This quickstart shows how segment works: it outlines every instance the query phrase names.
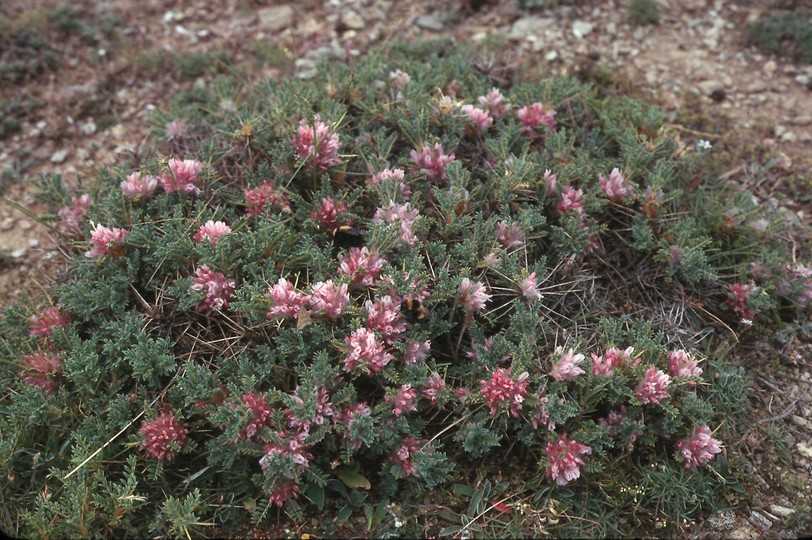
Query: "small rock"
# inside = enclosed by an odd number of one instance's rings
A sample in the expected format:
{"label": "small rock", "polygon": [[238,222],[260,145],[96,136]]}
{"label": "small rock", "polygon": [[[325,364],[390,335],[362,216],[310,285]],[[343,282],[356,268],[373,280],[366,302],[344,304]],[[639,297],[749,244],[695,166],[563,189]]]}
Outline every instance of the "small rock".
{"label": "small rock", "polygon": [[422,29],[436,32],[440,32],[445,29],[445,25],[441,19],[435,15],[420,15],[415,20],[415,25]]}
{"label": "small rock", "polygon": [[747,86],[745,90],[746,93],[751,94],[764,92],[768,88],[768,84],[763,81],[755,81]]}
{"label": "small rock", "polygon": [[23,219],[18,222],[19,229],[26,230],[32,229],[33,225],[30,220],[25,219]]}
{"label": "small rock", "polygon": [[765,63],[765,64],[763,68],[764,72],[769,75],[770,75],[775,72],[777,68],[777,64],[774,60],[770,60]]}
{"label": "small rock", "polygon": [[732,529],[735,525],[735,513],[731,510],[727,510],[722,512],[718,512],[707,519],[707,523],[713,530],[720,531],[726,531]]}
{"label": "small rock", "polygon": [[801,427],[805,427],[808,425],[808,421],[804,418],[800,416],[796,415],[792,415],[791,419],[793,423]]}
{"label": "small rock", "polygon": [[798,84],[809,87],[812,82],[812,77],[811,79],[809,75],[803,74],[799,74],[801,75],[797,75],[794,79]]}
{"label": "small rock", "polygon": [[297,72],[296,76],[300,79],[309,79],[314,77],[317,73],[317,67],[316,63],[312,60],[307,58],[299,58],[294,62],[294,66]]}
{"label": "small rock", "polygon": [[790,516],[795,513],[793,509],[783,506],[775,504],[771,504],[770,507],[770,511],[777,516],[781,517],[786,518]]}
{"label": "small rock", "polygon": [[796,447],[803,456],[807,458],[812,458],[812,446],[803,442],[796,443]]}
{"label": "small rock", "polygon": [[121,139],[123,138],[125,133],[125,129],[123,125],[121,124],[116,124],[110,128],[111,132],[111,133],[115,139]]}
{"label": "small rock", "polygon": [[292,25],[294,21],[294,11],[291,5],[286,4],[261,9],[258,11],[259,21],[264,30],[272,32],[280,31]]}
{"label": "small rock", "polygon": [[545,56],[545,60],[549,62],[551,62],[558,58],[558,52],[556,51],[549,51]]}
{"label": "small rock", "polygon": [[11,257],[16,259],[20,258],[24,256],[27,250],[27,247],[21,247],[11,252],[10,255]]}
{"label": "small rock", "polygon": [[96,132],[97,128],[96,124],[91,120],[81,125],[79,129],[81,133],[86,135],[90,135]]}
{"label": "small rock", "polygon": [[757,511],[752,511],[749,520],[755,525],[763,530],[768,530],[772,527],[773,523],[764,515]]}
{"label": "small rock", "polygon": [[11,217],[7,217],[1,222],[0,223],[0,230],[5,231],[11,230],[13,227],[15,222],[13,218]]}
{"label": "small rock", "polygon": [[29,247],[35,247],[39,246],[39,239],[35,238],[30,238],[28,241]]}
{"label": "small rock", "polygon": [[366,22],[356,11],[352,10],[348,10],[342,14],[341,19],[341,23],[347,28],[353,30],[360,30],[366,28]]}
{"label": "small rock", "polygon": [[64,162],[69,154],[69,150],[63,149],[52,154],[50,158],[51,162],[56,164]]}
{"label": "small rock", "polygon": [[615,35],[617,32],[617,24],[614,22],[610,22],[605,25],[606,32],[610,35]]}
{"label": "small rock", "polygon": [[702,82],[697,83],[697,87],[703,95],[710,95],[716,91],[723,90],[725,86],[720,81],[712,80],[700,81]]}
{"label": "small rock", "polygon": [[517,19],[512,25],[508,33],[507,38],[511,40],[522,40],[532,35],[542,35],[548,30],[553,28],[556,23],[555,19],[530,16]]}
{"label": "small rock", "polygon": [[727,538],[734,540],[755,540],[763,536],[748,525],[744,525],[746,526],[739,527],[728,535]]}
{"label": "small rock", "polygon": [[572,31],[574,36],[579,39],[584,37],[592,32],[594,28],[594,24],[590,22],[584,21],[575,21],[572,27]]}

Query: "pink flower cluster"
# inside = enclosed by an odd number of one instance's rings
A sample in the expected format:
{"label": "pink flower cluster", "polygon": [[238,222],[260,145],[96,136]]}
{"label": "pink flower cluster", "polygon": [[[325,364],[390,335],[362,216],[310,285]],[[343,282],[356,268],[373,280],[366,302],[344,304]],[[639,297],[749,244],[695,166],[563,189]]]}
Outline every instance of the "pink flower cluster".
{"label": "pink flower cluster", "polygon": [[125,181],[121,182],[120,186],[123,193],[126,197],[136,200],[149,197],[156,189],[158,181],[154,176],[148,175],[142,177],[139,172],[134,172],[127,176]]}
{"label": "pink flower cluster", "polygon": [[224,274],[211,270],[207,265],[203,265],[196,269],[191,289],[197,291],[205,291],[205,296],[203,301],[198,304],[197,311],[202,312],[207,312],[213,310],[221,310],[229,307],[229,302],[233,294],[235,283],[233,280],[226,280]]}
{"label": "pink flower cluster", "polygon": [[287,480],[277,485],[269,496],[270,502],[274,503],[278,508],[282,507],[284,502],[291,499],[298,499],[299,493],[299,487],[297,483],[291,480]]}
{"label": "pink flower cluster", "polygon": [[446,154],[441,143],[436,143],[432,148],[427,145],[420,146],[419,150],[412,150],[410,154],[410,160],[425,172],[428,180],[441,181],[446,179],[445,167],[455,159],[454,153]]}
{"label": "pink flower cluster", "polygon": [[412,192],[408,185],[405,182],[405,172],[399,168],[392,169],[386,168],[376,173],[370,178],[369,183],[370,186],[376,186],[385,181],[391,180],[395,180],[399,182],[399,191],[401,195],[406,198],[410,197]]}
{"label": "pink flower cluster", "polygon": [[401,304],[400,300],[387,295],[378,299],[374,302],[368,300],[365,305],[367,312],[367,328],[371,330],[377,330],[383,336],[387,343],[389,343],[398,338],[399,334],[405,332],[407,326],[406,321],[401,319]]}
{"label": "pink flower cluster", "polygon": [[171,193],[177,191],[185,195],[200,195],[202,192],[199,185],[200,178],[199,176],[202,169],[202,164],[195,160],[182,160],[178,158],[173,158],[167,163],[171,173],[161,173],[157,178],[166,193]]}
{"label": "pink flower cluster", "polygon": [[557,175],[553,173],[550,169],[546,169],[543,176],[543,180],[545,184],[547,196],[551,197],[557,195]]}
{"label": "pink flower cluster", "polygon": [[41,351],[31,355],[23,355],[21,358],[25,365],[20,371],[19,374],[23,381],[33,387],[39,387],[46,395],[52,395],[58,386],[59,380],[63,370],[62,365],[62,359],[57,354],[47,353]]}
{"label": "pink flower cluster", "polygon": [[332,279],[325,282],[320,282],[316,283],[311,286],[311,293],[308,300],[311,306],[311,314],[321,314],[333,319],[341,315],[350,303],[350,299],[347,284],[334,285]]}
{"label": "pink flower cluster", "polygon": [[591,454],[591,448],[574,440],[568,440],[566,432],[559,437],[557,441],[548,443],[546,449],[546,453],[550,463],[547,468],[545,473],[545,477],[552,477],[558,485],[562,486],[580,477],[580,467],[586,464],[581,457],[587,454]]}
{"label": "pink flower cluster", "polygon": [[581,215],[583,212],[583,190],[574,188],[571,186],[563,186],[560,199],[555,211],[561,214],[571,211]]}
{"label": "pink flower cluster", "polygon": [[525,234],[517,223],[513,222],[509,224],[503,220],[496,223],[497,231],[497,240],[506,249],[523,247],[525,240]]}
{"label": "pink flower cluster", "polygon": [[79,197],[72,196],[72,206],[64,206],[57,212],[60,219],[58,229],[64,234],[69,236],[78,237],[82,236],[82,219],[91,204],[91,199],[88,194],[84,194]]}
{"label": "pink flower cluster", "polygon": [[404,363],[408,365],[422,363],[427,359],[430,351],[430,341],[418,342],[412,340],[406,343],[406,350],[404,356]]}
{"label": "pink flower cluster", "polygon": [[677,449],[684,461],[684,468],[697,468],[702,464],[710,461],[714,459],[715,455],[721,452],[721,442],[711,437],[711,432],[707,425],[696,426],[691,436],[678,442]]}
{"label": "pink flower cluster", "polygon": [[629,347],[622,351],[614,347],[607,350],[602,356],[598,356],[591,352],[592,366],[592,371],[593,375],[607,377],[611,375],[614,370],[620,367],[625,363],[631,363],[634,347]]}
{"label": "pink flower cluster", "polygon": [[239,436],[239,440],[249,440],[255,437],[265,427],[271,427],[271,411],[266,401],[265,395],[261,393],[257,394],[250,392],[242,395],[242,404],[248,408],[251,416],[241,430]]}
{"label": "pink flower cluster", "polygon": [[646,372],[644,378],[640,381],[634,394],[644,403],[658,404],[662,401],[670,397],[667,388],[672,379],[661,370],[657,370],[653,367],[649,367]]}
{"label": "pink flower cluster", "polygon": [[364,372],[378,373],[391,361],[394,359],[393,355],[386,351],[384,345],[381,341],[372,331],[362,327],[354,331],[351,335],[344,338],[347,348],[347,353],[343,362],[343,370],[349,373],[360,369]]}
{"label": "pink flower cluster", "polygon": [[511,105],[506,102],[504,97],[498,89],[494,88],[487,94],[477,98],[479,104],[488,110],[489,114],[494,118],[500,119],[507,115],[511,110]]}
{"label": "pink flower cluster", "polygon": [[396,416],[401,416],[409,412],[414,411],[416,407],[417,391],[413,388],[411,384],[405,384],[400,386],[395,397],[386,396],[386,401],[394,401],[393,414]]}
{"label": "pink flower cluster", "polygon": [[144,422],[139,431],[145,438],[144,442],[140,445],[140,449],[145,451],[150,456],[159,460],[170,460],[174,458],[175,454],[183,445],[188,434],[187,424],[178,422],[173,413],[165,413],[152,420]]}
{"label": "pink flower cluster", "polygon": [[[550,416],[547,410],[546,406],[550,399],[547,396],[539,394],[538,398],[538,402],[534,412],[536,413],[531,416],[531,423],[533,429],[537,429],[542,425],[546,425],[548,431],[553,432],[555,429],[556,425],[555,421],[551,420]],[[560,401],[564,401],[562,397]]]}
{"label": "pink flower cluster", "polygon": [[374,286],[377,282],[384,265],[384,261],[377,250],[369,250],[366,246],[362,248],[351,247],[346,255],[341,254],[338,256],[339,272],[351,278],[350,287],[361,287],[366,288]]}
{"label": "pink flower cluster", "polygon": [[445,381],[438,373],[434,372],[428,377],[425,385],[421,391],[424,396],[428,398],[432,406],[436,405],[446,387]]}
{"label": "pink flower cluster", "polygon": [[602,190],[610,201],[617,202],[634,196],[634,189],[631,184],[627,182],[623,175],[620,172],[618,168],[613,168],[608,178],[599,174],[598,179]]}
{"label": "pink flower cluster", "polygon": [[346,430],[341,432],[343,437],[350,441],[350,447],[354,452],[361,448],[363,441],[356,438],[351,438],[350,431],[357,417],[371,416],[371,410],[365,401],[360,403],[356,403],[351,406],[344,406],[340,411],[336,411],[333,417],[336,424],[345,426]]}
{"label": "pink flower cluster", "polygon": [[122,254],[122,247],[124,239],[127,235],[127,231],[119,228],[110,228],[100,225],[96,225],[91,233],[91,249],[84,253],[87,258],[98,258],[103,256],[118,257]]}
{"label": "pink flower cluster", "polygon": [[[671,376],[684,379],[701,377],[703,370],[699,368],[697,360],[683,350],[677,350],[668,352],[669,360],[669,372]],[[687,383],[687,387],[696,387],[696,381],[692,380]]]}
{"label": "pink flower cluster", "polygon": [[338,154],[340,146],[339,137],[327,123],[321,121],[317,114],[311,127],[306,120],[302,119],[292,143],[298,159],[307,161],[307,171],[312,171],[316,167],[325,171],[342,161]]}
{"label": "pink flower cluster", "polygon": [[276,206],[283,208],[289,208],[289,203],[288,199],[284,194],[277,191],[273,181],[267,181],[254,188],[247,188],[243,191],[246,202],[246,211],[248,216],[252,218],[265,214],[271,207]]}
{"label": "pink flower cluster", "polygon": [[419,474],[417,470],[411,463],[411,455],[420,450],[420,441],[413,437],[406,437],[396,451],[389,456],[389,461],[399,466],[402,470],[405,476],[418,476]]}
{"label": "pink flower cluster", "polygon": [[346,207],[343,201],[339,201],[337,205],[333,198],[323,198],[319,207],[314,210],[311,214],[311,219],[321,224],[322,230],[328,231],[332,231],[338,226],[339,216],[346,211]]}
{"label": "pink flower cluster", "polygon": [[201,225],[193,237],[196,243],[201,243],[207,240],[213,248],[215,246],[218,239],[222,236],[231,232],[231,229],[228,225],[221,221],[208,220],[204,225]]}
{"label": "pink flower cluster", "polygon": [[309,299],[307,295],[300,293],[294,289],[292,283],[281,277],[277,283],[268,289],[266,295],[271,301],[272,305],[271,309],[267,312],[267,317],[272,319],[277,318],[293,318],[297,317],[300,311]]}
{"label": "pink flower cluster", "polygon": [[263,470],[267,468],[273,460],[280,456],[290,456],[297,472],[301,472],[309,467],[309,462],[313,457],[305,443],[310,434],[307,430],[302,430],[291,436],[287,431],[277,431],[276,436],[284,442],[279,443],[273,442],[263,446],[264,455],[260,460],[260,464]]}
{"label": "pink flower cluster", "polygon": [[67,314],[63,314],[56,306],[50,306],[43,312],[32,315],[29,319],[31,326],[29,333],[30,336],[50,336],[54,329],[67,326],[70,322],[70,318]]}
{"label": "pink flower cluster", "polygon": [[499,412],[499,408],[504,404],[508,405],[512,416],[518,418],[524,399],[527,393],[528,378],[529,374],[524,372],[515,380],[510,377],[510,372],[501,368],[497,368],[492,374],[491,379],[479,381],[482,387],[480,392],[485,399],[486,405],[490,407],[490,415],[494,416]]}
{"label": "pink flower cluster", "polygon": [[463,278],[459,286],[460,299],[467,311],[471,312],[479,310],[483,308],[487,302],[491,300],[491,295],[487,294],[485,286],[481,283],[472,281],[468,278]]}
{"label": "pink flower cluster", "polygon": [[[598,424],[605,427],[608,429],[609,435],[613,437],[617,434],[616,427],[622,425],[623,421],[627,414],[627,408],[625,405],[621,405],[620,409],[611,411],[607,417],[598,419]],[[634,443],[641,434],[645,424],[642,418],[633,422],[636,426],[635,431],[629,437],[628,443]]]}
{"label": "pink flower cluster", "polygon": [[531,272],[522,282],[520,286],[521,293],[527,302],[539,301],[543,296],[538,289],[536,278],[536,272]]}
{"label": "pink flower cluster", "polygon": [[411,80],[411,76],[407,73],[399,69],[395,69],[397,70],[390,71],[389,75],[390,83],[392,87],[397,89],[401,89],[408,84]]}
{"label": "pink flower cluster", "polygon": [[467,118],[470,123],[466,128],[475,134],[480,134],[486,131],[493,123],[493,119],[489,112],[469,104],[462,106],[460,110]]}
{"label": "pink flower cluster", "polygon": [[756,290],[755,284],[748,284],[736,283],[728,286],[728,293],[729,297],[726,301],[737,314],[744,319],[752,321],[755,315],[754,311],[748,307],[748,299]]}
{"label": "pink flower cluster", "polygon": [[[294,394],[290,396],[295,404],[300,408],[299,416],[292,410],[286,411],[287,421],[289,427],[297,431],[309,431],[311,425],[321,426],[326,422],[328,417],[332,417],[334,414],[330,401],[329,391],[324,387],[320,387],[316,392],[316,397],[313,410],[307,409],[303,400],[298,394],[298,387]],[[302,417],[301,414],[306,414],[306,417]]]}
{"label": "pink flower cluster", "polygon": [[557,112],[553,109],[546,109],[541,102],[536,102],[529,106],[525,106],[515,112],[517,117],[521,122],[523,127],[523,132],[526,136],[535,137],[544,137],[544,132],[537,129],[545,127],[554,133],[556,129],[556,124],[555,117]]}
{"label": "pink flower cluster", "polygon": [[579,367],[583,362],[586,357],[582,354],[575,354],[571,347],[566,353],[562,355],[554,365],[551,371],[551,376],[557,381],[571,381],[586,372]]}
{"label": "pink flower cluster", "polygon": [[398,204],[390,200],[388,207],[378,209],[373,217],[373,221],[377,222],[392,223],[400,222],[401,231],[400,242],[409,247],[414,247],[419,240],[412,230],[413,225],[419,216],[418,210],[414,209],[410,209],[409,203],[402,204]]}

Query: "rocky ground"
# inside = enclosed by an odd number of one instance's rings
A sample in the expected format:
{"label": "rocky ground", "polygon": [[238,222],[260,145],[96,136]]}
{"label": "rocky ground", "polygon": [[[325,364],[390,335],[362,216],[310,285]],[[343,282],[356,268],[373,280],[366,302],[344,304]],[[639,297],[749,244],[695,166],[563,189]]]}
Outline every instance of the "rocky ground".
{"label": "rocky ground", "polygon": [[[748,178],[763,200],[775,198],[804,225],[811,221],[809,168],[812,162],[812,68],[762,54],[748,43],[747,25],[770,8],[770,1],[664,0],[660,25],[632,25],[625,0],[582,0],[547,9],[522,11],[515,0],[466,1],[308,0],[297,2],[234,0],[219,2],[151,0],[135,3],[124,0],[78,2],[73,13],[60,12],[57,0],[9,0],[0,9],[8,24],[0,26],[0,63],[40,61],[42,67],[15,79],[0,79],[0,102],[16,104],[0,111],[15,124],[1,132],[0,159],[5,195],[23,208],[0,206],[0,305],[36,291],[59,262],[47,228],[23,211],[42,212],[21,180],[42,173],[60,173],[71,186],[101,168],[154,152],[148,136],[152,111],[166,107],[171,96],[207,81],[217,72],[230,72],[251,81],[267,77],[310,77],[320,59],[351,60],[373,46],[398,38],[450,36],[461,41],[480,41],[499,36],[507,39],[500,55],[542,72],[610,79],[629,93],[656,101],[669,115],[672,134],[688,147],[700,139],[708,140],[716,150],[748,148],[729,175]],[[792,537],[811,533],[812,459],[812,352],[792,342],[760,352],[774,363],[753,369],[754,403],[760,416],[735,445],[749,461],[748,496],[697,526],[693,535],[731,538]],[[46,38],[44,47],[32,42],[30,29]]]}

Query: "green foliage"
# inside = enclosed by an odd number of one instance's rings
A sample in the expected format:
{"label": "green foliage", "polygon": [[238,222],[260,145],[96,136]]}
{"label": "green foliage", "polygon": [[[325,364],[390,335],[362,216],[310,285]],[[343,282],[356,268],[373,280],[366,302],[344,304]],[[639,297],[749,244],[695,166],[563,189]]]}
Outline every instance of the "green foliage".
{"label": "green foliage", "polygon": [[660,3],[656,0],[629,0],[628,7],[629,17],[632,23],[639,26],[660,24]]}
{"label": "green foliage", "polygon": [[788,57],[795,61],[805,63],[812,63],[812,11],[805,9],[799,9],[793,12],[789,11],[780,11],[761,18],[750,25],[751,38],[756,46],[767,52]]}

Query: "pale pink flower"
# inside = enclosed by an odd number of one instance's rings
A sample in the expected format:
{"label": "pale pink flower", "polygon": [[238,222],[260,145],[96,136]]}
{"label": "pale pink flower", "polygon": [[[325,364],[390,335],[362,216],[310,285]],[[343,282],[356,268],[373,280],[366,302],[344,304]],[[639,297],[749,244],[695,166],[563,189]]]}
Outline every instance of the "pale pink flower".
{"label": "pale pink flower", "polygon": [[455,159],[455,154],[445,154],[442,144],[436,142],[433,148],[426,145],[421,146],[419,150],[412,150],[410,154],[410,160],[414,163],[421,169],[425,171],[428,180],[442,181],[446,179],[445,167]]}
{"label": "pale pink flower", "polygon": [[598,356],[591,352],[592,364],[592,371],[593,375],[604,376],[610,376],[614,370],[622,366],[624,362],[630,362],[634,347],[629,347],[622,351],[616,348],[611,348],[607,350],[603,356]]}
{"label": "pale pink flower", "polygon": [[204,291],[205,295],[203,300],[197,305],[197,311],[202,312],[207,312],[213,310],[221,310],[229,307],[229,302],[233,294],[235,285],[235,281],[231,280],[226,280],[224,274],[211,270],[207,265],[203,265],[195,270],[195,275],[191,289],[197,291]]}
{"label": "pale pink flower", "polygon": [[121,256],[123,242],[128,232],[119,228],[110,228],[100,225],[96,225],[91,233],[91,249],[84,253],[87,258],[98,258],[104,256],[116,257]]}
{"label": "pale pink flower", "polygon": [[376,173],[370,178],[369,183],[370,186],[376,186],[385,181],[394,180],[399,182],[399,190],[402,196],[407,197],[411,196],[411,189],[404,183],[405,173],[402,169],[398,168],[392,169],[386,168]]}
{"label": "pale pink flower", "polygon": [[321,223],[321,229],[332,232],[337,227],[340,214],[346,213],[346,207],[343,201],[339,201],[337,205],[333,198],[323,198],[319,207],[314,210],[311,214],[311,219]]}
{"label": "pale pink flower", "polygon": [[188,434],[187,424],[178,422],[173,413],[165,413],[149,421],[144,421],[138,432],[146,438],[139,448],[155,459],[162,460],[172,460],[176,452],[180,450],[183,445]]}
{"label": "pale pink flower", "polygon": [[340,146],[339,136],[333,132],[329,124],[321,121],[317,114],[311,127],[306,120],[302,119],[292,143],[298,159],[307,161],[307,171],[311,171],[316,167],[325,171],[342,161],[338,154]]}
{"label": "pale pink flower", "polygon": [[491,252],[484,257],[482,261],[485,266],[492,268],[498,266],[502,261],[495,253]]}
{"label": "pale pink flower", "polygon": [[409,74],[399,69],[395,69],[397,70],[390,71],[389,75],[390,83],[392,87],[397,89],[401,89],[410,82],[411,78]]}
{"label": "pale pink flower", "polygon": [[426,384],[420,392],[429,399],[432,406],[436,405],[446,387],[446,382],[438,373],[434,372],[428,377]]}
{"label": "pale pink flower", "polygon": [[480,105],[487,108],[490,116],[499,119],[507,115],[511,110],[511,105],[505,102],[505,98],[498,89],[494,88],[487,94],[483,96],[479,96],[477,99]]}
{"label": "pale pink flower", "polygon": [[729,297],[726,301],[741,318],[748,320],[752,320],[755,316],[755,312],[748,307],[748,298],[757,290],[754,284],[735,283],[728,287],[728,293]]}
{"label": "pale pink flower", "polygon": [[491,379],[479,381],[482,387],[480,392],[485,399],[485,404],[490,407],[490,415],[495,416],[503,404],[507,404],[512,415],[517,418],[522,407],[522,403],[526,395],[529,374],[524,372],[515,380],[510,377],[510,371],[498,367],[492,374]]}
{"label": "pale pink flower", "polygon": [[500,221],[496,224],[497,228],[497,240],[505,249],[514,248],[520,248],[524,245],[525,239],[525,234],[517,223],[513,222],[509,225],[504,221]]}
{"label": "pale pink flower", "polygon": [[520,288],[522,294],[527,301],[530,302],[536,301],[541,299],[542,295],[538,289],[538,285],[536,281],[536,272],[531,272],[522,282]]}
{"label": "pale pink flower", "polygon": [[418,476],[419,474],[417,470],[411,463],[411,454],[412,454],[420,450],[420,441],[413,437],[406,437],[396,451],[389,456],[389,461],[400,466],[405,476]]}
{"label": "pale pink flower", "polygon": [[70,322],[70,317],[66,314],[62,314],[58,307],[50,306],[44,312],[35,314],[30,317],[31,328],[29,332],[29,336],[47,336],[51,335],[54,329],[67,326]]}
{"label": "pale pink flower", "polygon": [[608,178],[600,174],[598,176],[599,184],[609,200],[616,202],[626,198],[630,198],[634,196],[634,189],[630,183],[628,183],[618,168],[613,168]]}
{"label": "pale pink flower", "polygon": [[278,282],[267,290],[266,295],[270,300],[273,305],[266,315],[269,318],[295,318],[309,299],[307,296],[295,290],[292,284],[284,278],[280,278]]}
{"label": "pale pink flower", "polygon": [[552,477],[558,485],[562,486],[580,477],[580,467],[586,464],[581,458],[583,455],[591,454],[591,448],[574,440],[568,441],[566,432],[559,437],[557,441],[548,443],[546,449],[546,453],[550,463],[545,472],[545,477]]}
{"label": "pale pink flower", "polygon": [[491,300],[491,295],[487,294],[485,286],[481,283],[472,281],[468,278],[463,278],[459,286],[460,299],[467,311],[476,311],[483,308],[487,302]]}
{"label": "pale pink flower", "polygon": [[297,483],[291,480],[287,480],[276,486],[269,496],[270,502],[275,504],[280,509],[286,501],[292,499],[299,499],[299,487]]}
{"label": "pale pink flower", "polygon": [[571,381],[586,372],[579,367],[583,362],[586,357],[582,354],[575,354],[571,347],[565,354],[562,354],[551,370],[551,376],[557,381]]}
{"label": "pale pink flower", "polygon": [[271,207],[276,206],[283,208],[289,208],[289,202],[287,197],[283,194],[277,191],[273,181],[266,181],[258,186],[244,189],[244,195],[246,202],[246,211],[248,216],[252,218],[266,213]]}
{"label": "pale pink flower", "polygon": [[24,367],[19,371],[19,375],[25,383],[33,387],[39,387],[46,395],[53,395],[63,371],[62,360],[57,354],[49,353],[41,351],[31,355],[23,355],[21,358],[24,363]]}
{"label": "pale pink flower", "polygon": [[546,425],[548,431],[552,433],[555,429],[556,423],[551,419],[545,405],[549,402],[549,398],[546,396],[539,395],[538,400],[538,404],[535,410],[535,414],[531,418],[531,424],[534,429],[538,429],[540,425]]}
{"label": "pale pink flower", "polygon": [[309,462],[313,457],[305,443],[310,433],[305,429],[292,435],[285,430],[277,431],[275,436],[283,442],[278,443],[274,442],[263,446],[264,455],[259,461],[263,470],[268,468],[277,457],[289,457],[293,463],[296,472],[300,473],[309,467]]}
{"label": "pale pink flower", "polygon": [[200,179],[199,176],[202,169],[202,163],[195,160],[182,160],[178,158],[171,158],[168,163],[170,174],[162,173],[158,176],[158,180],[166,193],[178,191],[186,195],[200,195],[202,192],[198,184]]}
{"label": "pale pink flower", "polygon": [[390,343],[406,330],[407,325],[405,320],[401,320],[400,301],[387,295],[380,298],[374,302],[368,301],[365,304],[367,312],[367,328],[371,330],[378,330],[387,342]]}
{"label": "pale pink flower", "polygon": [[355,287],[373,287],[378,280],[384,264],[384,261],[377,250],[370,251],[367,247],[359,248],[352,246],[346,256],[342,254],[338,255],[339,272],[351,278],[350,286]]}
{"label": "pale pink flower", "polygon": [[[334,413],[329,398],[329,391],[324,387],[320,387],[316,392],[316,397],[313,411],[305,407],[305,403],[302,398],[298,396],[298,387],[291,397],[294,402],[300,409],[298,415],[292,410],[286,410],[287,422],[290,428],[300,431],[310,430],[311,423],[319,426],[324,425],[328,417],[332,417]],[[303,413],[306,417],[302,418]]]}
{"label": "pale pink flower", "polygon": [[350,335],[343,339],[347,345],[347,353],[343,362],[343,370],[348,373],[360,369],[365,372],[377,373],[391,361],[395,358],[390,353],[386,351],[383,343],[373,332],[365,328],[359,328]]}
{"label": "pale pink flower", "polygon": [[470,123],[469,127],[473,130],[474,133],[481,133],[487,130],[493,123],[493,119],[488,112],[469,104],[467,105],[463,105],[460,110],[467,118]]}
{"label": "pale pink flower", "polygon": [[354,452],[361,448],[363,441],[357,438],[352,438],[350,431],[357,417],[371,416],[371,410],[365,401],[361,403],[356,403],[351,406],[345,406],[339,411],[335,412],[333,418],[335,423],[343,425],[348,429],[341,431],[342,437],[350,441],[350,447]]}
{"label": "pale pink flower", "polygon": [[84,194],[79,197],[72,196],[72,206],[64,206],[57,212],[60,219],[58,226],[60,232],[69,236],[78,237],[82,236],[82,219],[91,203],[91,199],[88,194]]}
{"label": "pale pink flower", "polygon": [[260,433],[263,428],[271,426],[271,410],[267,404],[265,395],[261,393],[257,394],[250,392],[242,395],[242,404],[248,408],[251,416],[241,430],[239,436],[239,440],[250,440]]}
{"label": "pale pink flower", "polygon": [[120,186],[125,196],[131,199],[137,199],[149,197],[156,189],[158,181],[154,176],[147,175],[143,178],[139,172],[134,172],[127,176],[125,181],[121,182]]}
{"label": "pale pink flower", "polygon": [[526,106],[516,111],[517,118],[522,122],[523,128],[523,133],[527,136],[537,136],[544,137],[544,130],[539,131],[535,128],[545,127],[554,133],[556,129],[556,123],[555,119],[556,111],[552,109],[545,109],[541,102],[536,102],[530,106]]}
{"label": "pale pink flower", "polygon": [[404,356],[404,364],[415,364],[424,362],[428,358],[431,342],[427,340],[419,343],[411,339],[406,345],[406,350]]}
{"label": "pale pink flower", "polygon": [[635,396],[639,397],[643,403],[651,403],[658,404],[663,400],[669,398],[669,394],[667,388],[671,381],[670,377],[661,370],[657,370],[653,367],[649,367],[646,372],[644,377],[640,382],[635,392]]}
{"label": "pale pink flower", "polygon": [[208,220],[204,225],[200,226],[194,236],[194,240],[198,243],[208,241],[213,248],[216,244],[218,239],[222,236],[231,232],[231,229],[228,225],[221,221]]}
{"label": "pale pink flower", "polygon": [[319,282],[311,286],[311,294],[308,299],[311,305],[311,312],[319,314],[323,314],[330,318],[334,319],[341,315],[350,302],[347,284],[334,285],[332,279],[325,282]]}
{"label": "pale pink flower", "polygon": [[691,436],[678,442],[677,449],[684,461],[684,468],[697,468],[702,464],[710,461],[714,459],[716,454],[721,452],[721,442],[711,437],[711,431],[707,425],[696,426]]}
{"label": "pale pink flower", "polygon": [[580,189],[576,189],[570,186],[565,186],[562,190],[560,200],[556,208],[557,212],[562,213],[569,211],[573,211],[579,214],[583,212],[583,191]]}
{"label": "pale pink flower", "polygon": [[390,402],[394,401],[393,415],[397,416],[401,416],[406,413],[414,411],[417,397],[417,391],[409,384],[404,384],[399,387],[396,397],[386,396],[386,401]]}
{"label": "pale pink flower", "polygon": [[[702,375],[703,371],[698,365],[697,360],[684,350],[677,350],[668,352],[669,360],[669,372],[672,377],[687,379],[688,378],[698,378]],[[697,382],[693,380],[686,383],[688,387],[695,387]]]}
{"label": "pale pink flower", "polygon": [[175,140],[185,135],[188,129],[188,123],[182,119],[176,119],[166,124],[166,138],[170,141]]}
{"label": "pale pink flower", "polygon": [[557,195],[557,175],[552,173],[550,169],[546,169],[544,173],[543,180],[545,184],[547,196],[551,197]]}
{"label": "pale pink flower", "polygon": [[390,200],[388,207],[383,207],[378,209],[373,217],[373,221],[378,222],[391,223],[395,223],[399,222],[401,227],[401,233],[400,242],[409,247],[413,247],[417,244],[418,239],[412,230],[412,226],[419,216],[418,210],[410,208],[409,202],[401,205]]}

